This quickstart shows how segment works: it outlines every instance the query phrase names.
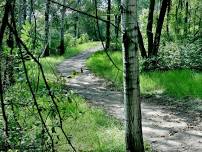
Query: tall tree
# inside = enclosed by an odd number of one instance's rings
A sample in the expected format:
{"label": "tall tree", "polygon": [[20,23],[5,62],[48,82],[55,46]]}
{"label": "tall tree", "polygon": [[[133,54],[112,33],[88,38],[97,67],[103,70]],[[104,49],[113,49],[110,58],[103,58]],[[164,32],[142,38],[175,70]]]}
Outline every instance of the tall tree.
{"label": "tall tree", "polygon": [[106,49],[109,49],[110,45],[110,29],[111,15],[111,0],[108,0],[107,15],[107,20],[108,22],[106,24]]}
{"label": "tall tree", "polygon": [[124,62],[123,60],[124,70],[124,102],[125,106],[126,122],[125,120],[126,126],[126,151],[131,152],[144,152],[144,147],[142,133],[141,113],[140,94],[139,77],[138,44],[138,40],[137,7],[137,0],[122,0],[122,25],[123,39],[122,37],[123,45],[122,44],[123,48],[122,47],[123,52],[123,56]]}
{"label": "tall tree", "polygon": [[153,34],[152,30],[153,26],[153,16],[154,12],[155,0],[150,0],[149,13],[148,17],[147,30],[148,44],[148,56],[151,56],[152,55],[153,41]]}
{"label": "tall tree", "polygon": [[49,56],[50,55],[49,46],[49,20],[50,6],[50,0],[46,0],[45,16],[45,38],[44,47],[45,45],[43,54],[44,58],[45,56]]}
{"label": "tall tree", "polygon": [[170,3],[170,0],[163,0],[161,6],[161,8],[159,16],[157,23],[155,36],[153,46],[152,55],[156,56],[158,52],[160,41],[161,34],[163,25],[166,12],[167,8]]}
{"label": "tall tree", "polygon": [[[63,55],[65,51],[64,44],[64,24],[65,10],[66,10],[64,6],[63,7],[61,10],[61,35],[60,44],[60,48],[59,52],[60,50],[59,54],[62,55]],[[63,0],[63,5],[65,5],[65,0]]]}
{"label": "tall tree", "polygon": [[186,36],[187,35],[188,27],[188,19],[189,7],[188,0],[186,0],[185,8],[185,12],[184,25],[184,35]]}
{"label": "tall tree", "polygon": [[[75,18],[74,31],[75,29],[74,33],[76,39],[77,38],[79,37],[79,15],[76,11]],[[81,1],[82,0],[77,0],[76,3],[76,7],[78,7]]]}
{"label": "tall tree", "polygon": [[27,0],[23,0],[23,24],[25,22],[27,15]]}
{"label": "tall tree", "polygon": [[18,25],[19,29],[19,33],[22,27],[23,17],[22,6],[22,2],[24,1],[20,0],[17,2],[19,3],[18,6],[18,23],[19,27]]}

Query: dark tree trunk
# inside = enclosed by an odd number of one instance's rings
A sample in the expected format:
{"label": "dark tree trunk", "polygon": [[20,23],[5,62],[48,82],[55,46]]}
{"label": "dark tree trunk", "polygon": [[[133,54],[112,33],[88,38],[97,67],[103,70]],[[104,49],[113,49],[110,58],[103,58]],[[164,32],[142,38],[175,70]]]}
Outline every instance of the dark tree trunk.
{"label": "dark tree trunk", "polygon": [[76,14],[75,18],[74,31],[74,35],[76,39],[77,37],[78,39],[79,35],[78,32],[79,34],[78,27],[78,21],[79,17],[78,19],[78,14]]}
{"label": "dark tree trunk", "polygon": [[154,12],[155,0],[150,0],[149,13],[148,17],[147,30],[148,44],[148,56],[152,56],[153,44],[153,34],[152,30],[153,24],[153,16]]}
{"label": "dark tree trunk", "polygon": [[20,31],[22,27],[23,18],[22,5],[23,1],[21,0],[19,0],[18,13],[18,23],[19,33],[20,35]]}
{"label": "dark tree trunk", "polygon": [[32,19],[32,15],[33,5],[33,0],[30,0],[29,7],[29,23],[31,24]]}
{"label": "dark tree trunk", "polygon": [[111,15],[110,17],[111,13],[111,0],[108,0],[107,15],[107,20],[108,22],[106,24],[106,49],[109,49],[110,45],[110,27]]}
{"label": "dark tree trunk", "polygon": [[145,49],[143,39],[139,26],[138,27],[138,43],[141,55],[143,58],[147,58],[147,54]]}
{"label": "dark tree trunk", "polygon": [[23,0],[23,23],[25,23],[27,15],[27,1],[25,0]]}
{"label": "dark tree trunk", "polygon": [[43,56],[45,57],[50,55],[49,46],[49,15],[50,11],[49,13],[50,9],[50,1],[48,0],[46,0],[46,4],[45,17],[45,38],[44,49]]}
{"label": "dark tree trunk", "polygon": [[163,0],[162,3],[160,12],[157,24],[155,36],[153,46],[153,52],[152,50],[153,54],[152,55],[156,56],[158,52],[160,41],[161,34],[164,20],[168,4],[170,3],[170,0]]}
{"label": "dark tree trunk", "polygon": [[170,39],[170,34],[169,31],[170,33],[169,28],[170,16],[171,2],[171,0],[168,4],[167,11],[167,19],[166,30],[168,39]]}
{"label": "dark tree trunk", "polygon": [[[60,50],[59,54],[62,55],[65,53],[64,40],[64,22],[65,10],[66,10],[64,6],[61,11],[61,37],[60,44],[60,48],[59,52]],[[65,5],[65,0],[63,0],[63,5]]]}
{"label": "dark tree trunk", "polygon": [[189,12],[188,8],[189,10],[188,5],[188,0],[187,0],[185,6],[185,12],[184,25],[184,36],[188,35],[187,34],[188,29],[187,31],[188,28],[188,10]]}
{"label": "dark tree trunk", "polygon": [[120,26],[121,19],[121,15],[115,15],[115,25],[116,25],[114,29],[115,33],[116,41],[116,49],[118,49],[118,44],[119,40],[118,42],[119,38],[119,34]]}
{"label": "dark tree trunk", "polygon": [[117,15],[115,15],[115,23],[116,27],[114,28],[116,39],[118,39],[119,33],[119,21],[118,20],[119,16]]}
{"label": "dark tree trunk", "polygon": [[11,0],[7,0],[9,1],[6,1],[5,9],[3,18],[1,23],[0,32],[0,103],[2,116],[3,120],[2,119],[3,125],[3,133],[4,131],[3,138],[3,146],[5,147],[3,147],[6,152],[9,148],[8,146],[9,146],[8,142],[9,134],[8,122],[8,118],[6,114],[6,106],[4,102],[4,91],[2,79],[2,62],[3,52],[3,48],[2,43],[3,45],[3,39],[7,24],[9,16],[9,13],[12,6],[11,4]]}

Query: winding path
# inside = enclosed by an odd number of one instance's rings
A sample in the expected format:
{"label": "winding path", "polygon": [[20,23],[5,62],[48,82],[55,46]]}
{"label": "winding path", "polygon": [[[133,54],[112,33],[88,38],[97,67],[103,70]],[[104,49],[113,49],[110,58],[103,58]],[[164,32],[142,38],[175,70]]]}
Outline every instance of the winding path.
{"label": "winding path", "polygon": [[[177,113],[170,110],[167,107],[154,104],[148,101],[156,100],[150,97],[148,98],[144,97],[142,100],[142,115],[143,131],[144,139],[150,142],[155,150],[161,152],[202,152],[202,124],[201,117],[197,115],[194,122],[188,122],[187,118],[177,115]],[[123,97],[122,92],[115,91],[110,89],[107,85],[106,80],[97,77],[89,71],[85,65],[86,59],[93,53],[103,48],[100,46],[94,47],[96,48],[89,49],[78,55],[66,60],[59,65],[58,66],[58,71],[67,79],[67,84],[70,88],[86,98],[90,102],[94,105],[102,107],[107,113],[123,121],[124,120]],[[70,76],[75,72],[78,72],[78,75],[74,77]],[[158,96],[156,98],[158,101]]]}

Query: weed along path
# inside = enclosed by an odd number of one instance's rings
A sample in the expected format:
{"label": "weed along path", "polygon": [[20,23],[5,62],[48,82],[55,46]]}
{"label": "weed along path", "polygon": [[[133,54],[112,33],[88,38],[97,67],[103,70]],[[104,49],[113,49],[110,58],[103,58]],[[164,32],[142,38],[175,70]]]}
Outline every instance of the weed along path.
{"label": "weed along path", "polygon": [[[152,103],[153,100],[161,100],[161,98],[157,96],[153,97],[142,97],[142,113],[143,131],[144,139],[150,142],[154,150],[162,152],[202,152],[202,129],[201,114],[194,116],[194,119],[189,119],[178,114],[178,112],[171,110],[167,107],[159,105]],[[85,65],[86,59],[93,53],[103,48],[101,46],[97,46],[97,47],[87,50],[80,54],[71,58],[66,60],[58,66],[58,70],[61,74],[67,81],[67,85],[73,90],[79,94],[84,97],[91,103],[96,106],[102,107],[107,113],[123,121],[124,119],[124,114],[123,97],[122,92],[116,91],[108,87],[108,83],[103,79],[97,77],[89,71]]]}

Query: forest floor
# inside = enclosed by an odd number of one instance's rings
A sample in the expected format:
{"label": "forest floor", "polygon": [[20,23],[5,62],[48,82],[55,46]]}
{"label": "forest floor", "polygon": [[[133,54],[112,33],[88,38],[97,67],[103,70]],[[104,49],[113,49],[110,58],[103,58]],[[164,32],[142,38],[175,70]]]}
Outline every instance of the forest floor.
{"label": "forest floor", "polygon": [[[165,106],[158,103],[168,100],[176,100],[164,95],[153,95],[151,96],[145,96],[141,97],[142,101],[142,116],[143,130],[144,140],[150,142],[152,146],[155,151],[164,152],[202,152],[202,123],[201,119],[202,117],[201,113],[194,113],[184,112],[183,107],[177,106],[179,107]],[[101,107],[109,114],[122,121],[124,121],[124,115],[123,94],[121,91],[117,91],[112,84],[104,79],[97,77],[92,73],[88,70],[85,64],[87,59],[95,52],[102,49],[101,45],[85,51],[78,55],[66,60],[58,65],[58,70],[65,79],[68,87],[82,96],[93,106],[97,106]]]}

